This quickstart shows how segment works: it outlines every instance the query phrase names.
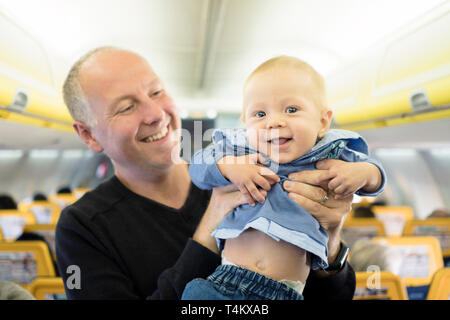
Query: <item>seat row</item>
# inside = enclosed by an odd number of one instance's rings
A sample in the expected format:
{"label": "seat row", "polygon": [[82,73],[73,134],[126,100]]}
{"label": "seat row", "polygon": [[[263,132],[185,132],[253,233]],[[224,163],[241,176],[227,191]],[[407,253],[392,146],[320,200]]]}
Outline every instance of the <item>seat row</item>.
{"label": "seat row", "polygon": [[11,281],[16,283],[28,290],[32,295],[38,299],[64,299],[65,293],[63,283],[61,278],[57,277],[55,268],[48,245],[41,241],[22,241],[10,242],[2,241],[0,244],[0,280]]}
{"label": "seat row", "polygon": [[[387,242],[393,246],[397,246],[404,255],[404,267],[398,275],[375,268],[366,272],[356,272],[357,286],[354,299],[432,299],[450,299],[450,268],[443,268],[442,260],[439,259],[440,249],[438,241],[432,237],[412,237],[406,238],[394,237],[375,238],[370,241]],[[18,241],[14,242],[0,242],[0,280],[14,281],[27,289],[37,298],[63,298],[64,290],[61,278],[57,278],[48,247],[41,241]]]}
{"label": "seat row", "polygon": [[47,233],[54,229],[59,218],[62,209],[74,202],[83,194],[82,191],[86,192],[88,189],[80,190],[76,193],[60,194],[50,195],[48,201],[41,200],[29,202],[22,202],[17,205],[17,209],[0,210],[0,240],[14,241],[16,239],[24,232]]}
{"label": "seat row", "polygon": [[[407,300],[409,299],[407,287],[405,281],[398,276],[386,271],[382,271],[378,273],[374,272],[356,272],[356,288],[354,298],[354,300]],[[450,268],[440,268],[434,273],[429,287],[426,293],[426,300],[450,300]]]}
{"label": "seat row", "polygon": [[[65,299],[65,293],[63,283],[56,270],[55,243],[55,229],[61,210],[78,199],[83,193],[78,194],[59,194],[49,196],[49,201],[34,201],[30,203],[19,203],[18,210],[0,210],[0,280],[12,281],[22,286],[38,299]],[[22,241],[28,238],[33,239],[37,238],[44,241]]]}
{"label": "seat row", "polygon": [[442,252],[445,261],[450,259],[450,218],[442,218],[414,219],[413,210],[409,207],[383,207],[373,207],[373,211],[375,212],[376,218],[354,218],[351,212],[344,223],[342,233],[342,237],[351,248],[358,239],[365,238],[381,237],[388,236],[392,237],[427,236],[432,236],[438,239]]}

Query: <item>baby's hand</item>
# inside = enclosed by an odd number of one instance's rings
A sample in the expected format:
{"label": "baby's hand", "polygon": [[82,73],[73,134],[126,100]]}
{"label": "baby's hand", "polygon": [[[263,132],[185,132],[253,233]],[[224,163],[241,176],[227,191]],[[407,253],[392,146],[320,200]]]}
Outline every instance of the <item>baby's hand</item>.
{"label": "baby's hand", "polygon": [[[320,177],[318,183],[328,180],[328,189],[333,191],[336,194],[334,199],[342,199],[354,193],[359,190],[368,188],[373,189],[372,185],[374,180],[379,178],[381,181],[381,176],[377,167],[371,163],[365,162],[348,162],[332,159],[327,159],[329,160],[319,161],[316,166],[319,170],[326,170]],[[381,183],[380,184],[376,183],[378,187]]]}
{"label": "baby's hand", "polygon": [[261,203],[265,202],[265,197],[258,188],[258,186],[267,191],[269,191],[272,183],[273,184],[280,181],[280,179],[273,171],[257,162],[263,163],[266,160],[259,154],[251,154],[237,157],[233,156],[226,156],[218,162],[217,166],[222,175],[236,185],[248,200],[249,204],[253,206],[256,200]]}

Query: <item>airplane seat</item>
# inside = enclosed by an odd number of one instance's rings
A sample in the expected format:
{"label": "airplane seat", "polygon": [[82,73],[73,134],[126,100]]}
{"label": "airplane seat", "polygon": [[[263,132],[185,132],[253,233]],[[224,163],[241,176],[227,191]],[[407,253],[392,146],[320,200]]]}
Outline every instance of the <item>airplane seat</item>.
{"label": "airplane seat", "polygon": [[[57,266],[56,254],[55,247],[55,226],[49,225],[51,226],[35,224],[37,225],[32,225],[26,226],[24,231],[20,237],[15,240],[18,241],[41,241],[45,243],[48,248],[50,252],[51,258],[53,263],[56,276],[59,276],[59,272]],[[45,230],[45,226],[49,228],[49,230]],[[44,232],[40,231],[44,230]]]}
{"label": "airplane seat", "polygon": [[380,272],[356,272],[356,287],[353,300],[408,300],[408,298],[404,281],[394,274],[387,271],[382,271]]}
{"label": "airplane seat", "polygon": [[382,243],[391,246],[398,256],[399,262],[397,268],[394,273],[400,277],[405,282],[409,300],[425,300],[428,292],[432,277],[437,270],[443,267],[442,253],[439,242],[436,237],[428,236],[416,236],[414,237],[384,237],[374,238],[370,241],[377,243]]}
{"label": "airplane seat", "polygon": [[450,262],[450,218],[428,218],[424,220],[416,219],[408,221],[405,225],[403,233],[404,236],[433,236],[437,238],[441,247],[443,258],[443,262],[446,267]]}
{"label": "airplane seat", "polygon": [[0,242],[0,280],[12,281],[25,287],[38,277],[55,277],[55,271],[49,250],[45,243],[41,241],[18,241],[16,242]]}
{"label": "airplane seat", "polygon": [[374,237],[378,237],[385,236],[385,231],[383,223],[381,221],[374,218],[347,218],[344,223],[341,236],[344,241],[351,250],[355,242],[363,238],[370,239]]}
{"label": "airplane seat", "polygon": [[450,300],[450,268],[441,268],[434,274],[431,283],[427,296],[427,300]]}
{"label": "airplane seat", "polygon": [[56,224],[59,218],[61,210],[60,206],[56,204],[46,200],[38,200],[28,203],[23,203],[25,202],[19,203],[18,207],[20,211],[29,212],[33,213],[38,224]]}
{"label": "airplane seat", "polygon": [[23,233],[25,226],[36,223],[35,217],[32,213],[28,212],[24,212],[17,210],[0,210],[0,228],[2,232],[3,238],[7,241],[13,241],[19,237]]}
{"label": "airplane seat", "polygon": [[77,197],[74,194],[70,193],[60,193],[62,194],[57,194],[49,195],[49,197],[48,197],[50,202],[55,204],[59,206],[60,210],[62,210],[67,206],[77,201]]}
{"label": "airplane seat", "polygon": [[42,277],[37,277],[28,287],[28,291],[38,300],[67,300],[67,299],[62,278],[58,277],[50,277],[46,278]]}
{"label": "airplane seat", "polygon": [[372,206],[371,208],[377,218],[383,222],[385,230],[387,236],[401,236],[406,222],[410,220],[414,219],[414,212],[411,207],[407,206]]}
{"label": "airplane seat", "polygon": [[77,199],[79,199],[87,192],[91,190],[90,188],[83,188],[79,187],[81,188],[75,188],[73,189],[73,193]]}

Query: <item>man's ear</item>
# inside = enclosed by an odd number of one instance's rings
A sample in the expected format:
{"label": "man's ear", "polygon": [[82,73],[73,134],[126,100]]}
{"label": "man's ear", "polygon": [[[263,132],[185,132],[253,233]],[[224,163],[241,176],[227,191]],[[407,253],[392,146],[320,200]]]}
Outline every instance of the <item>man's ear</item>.
{"label": "man's ear", "polygon": [[92,133],[92,132],[91,128],[84,123],[82,122],[76,121],[73,123],[73,127],[76,132],[83,141],[86,146],[93,151],[98,153],[103,152],[103,148],[95,138]]}
{"label": "man's ear", "polygon": [[333,114],[333,111],[329,109],[328,109],[324,111],[323,110],[321,117],[321,123],[322,127],[318,134],[319,138],[323,138],[323,137],[329,129],[329,127],[330,127]]}

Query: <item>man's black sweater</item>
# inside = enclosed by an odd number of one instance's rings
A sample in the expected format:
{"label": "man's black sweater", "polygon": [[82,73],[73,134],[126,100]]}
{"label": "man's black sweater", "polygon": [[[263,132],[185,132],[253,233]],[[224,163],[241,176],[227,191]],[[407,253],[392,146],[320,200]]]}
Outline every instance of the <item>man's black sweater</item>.
{"label": "man's black sweater", "polygon": [[[67,297],[71,299],[179,299],[187,282],[197,277],[206,278],[220,263],[220,256],[192,240],[191,238],[209,202],[210,191],[203,191],[191,184],[189,195],[183,207],[177,210],[138,195],[126,188],[117,178],[113,177],[92,191],[85,194],[80,200],[63,210],[56,229],[56,251],[58,267],[65,284]],[[318,278],[311,272],[304,291],[305,299],[351,299],[355,288],[355,275],[350,265],[346,264],[341,271],[330,277]],[[80,273],[80,289],[69,284],[74,281],[73,265],[78,266]]]}

